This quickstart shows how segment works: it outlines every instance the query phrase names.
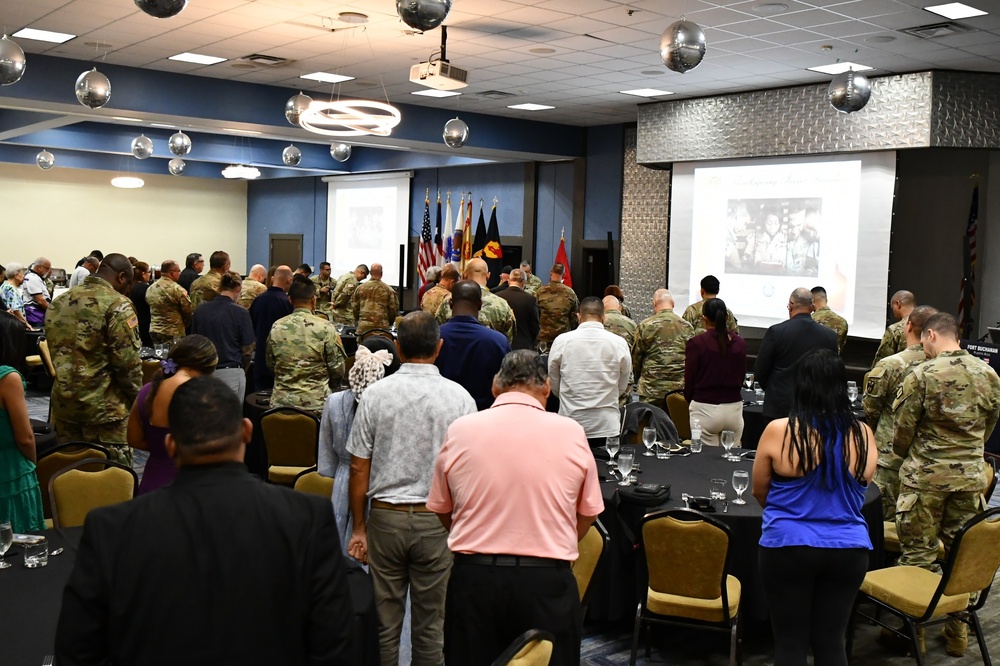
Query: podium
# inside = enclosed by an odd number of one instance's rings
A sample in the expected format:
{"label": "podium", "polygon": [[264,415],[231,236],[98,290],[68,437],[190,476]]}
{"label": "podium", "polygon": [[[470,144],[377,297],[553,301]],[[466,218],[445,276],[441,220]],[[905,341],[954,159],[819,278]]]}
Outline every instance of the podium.
{"label": "podium", "polygon": [[[962,339],[960,343],[962,348],[966,350],[972,355],[986,362],[1000,375],[1000,345],[992,342]],[[985,442],[985,450],[989,453],[1000,454],[1000,426],[997,426]]]}

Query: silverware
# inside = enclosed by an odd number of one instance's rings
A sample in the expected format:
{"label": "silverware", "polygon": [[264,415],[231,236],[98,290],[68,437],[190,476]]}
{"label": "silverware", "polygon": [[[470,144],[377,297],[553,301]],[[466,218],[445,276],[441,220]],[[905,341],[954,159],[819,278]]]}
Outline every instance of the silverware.
{"label": "silverware", "polygon": [[724,500],[723,505],[723,512],[726,513],[728,512],[728,500]]}
{"label": "silverware", "polygon": [[64,549],[63,547],[60,547],[53,550],[53,551],[49,553],[49,556],[53,556],[51,557],[57,556],[63,553]]}

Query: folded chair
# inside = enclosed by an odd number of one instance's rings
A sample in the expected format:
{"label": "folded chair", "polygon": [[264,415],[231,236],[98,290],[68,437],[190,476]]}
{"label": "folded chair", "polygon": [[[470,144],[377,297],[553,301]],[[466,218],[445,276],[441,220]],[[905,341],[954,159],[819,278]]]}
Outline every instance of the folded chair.
{"label": "folded chair", "polygon": [[[50,479],[48,489],[50,497],[54,527],[58,528],[82,526],[88,513],[94,509],[130,500],[134,497],[138,487],[138,478],[134,470],[118,463],[103,458],[86,458],[75,462],[58,472]],[[105,468],[100,471],[84,471],[84,468],[96,466]]]}

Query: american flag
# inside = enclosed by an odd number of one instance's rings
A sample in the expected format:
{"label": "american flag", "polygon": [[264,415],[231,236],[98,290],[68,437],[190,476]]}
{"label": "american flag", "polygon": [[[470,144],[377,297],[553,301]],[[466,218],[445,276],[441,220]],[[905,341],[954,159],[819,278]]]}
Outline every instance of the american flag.
{"label": "american flag", "polygon": [[426,282],[425,275],[426,270],[435,264],[434,247],[431,232],[429,204],[429,191],[425,199],[425,208],[418,251],[418,274],[422,284]]}
{"label": "american flag", "polygon": [[962,337],[970,338],[973,326],[972,315],[972,309],[975,303],[975,287],[976,243],[978,212],[978,184],[973,190],[968,221],[966,231],[966,238],[964,239],[962,293],[958,313]]}

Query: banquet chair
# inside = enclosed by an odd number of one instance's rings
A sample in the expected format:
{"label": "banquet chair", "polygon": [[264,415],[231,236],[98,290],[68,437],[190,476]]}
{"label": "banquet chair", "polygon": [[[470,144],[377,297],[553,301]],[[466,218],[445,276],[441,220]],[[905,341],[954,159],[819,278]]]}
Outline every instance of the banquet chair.
{"label": "banquet chair", "polygon": [[596,520],[590,527],[585,535],[578,544],[579,554],[578,558],[572,565],[572,571],[577,583],[581,605],[585,605],[587,595],[592,578],[603,553],[607,548],[610,542],[609,534],[600,521]]}
{"label": "banquet chair", "polygon": [[[979,514],[968,521],[956,535],[941,574],[913,566],[897,566],[871,571],[866,575],[855,603],[848,630],[847,649],[850,658],[856,621],[858,615],[912,642],[914,655],[919,666],[924,663],[917,638],[919,630],[957,618],[971,625],[978,641],[984,664],[991,663],[982,628],[977,613],[985,604],[995,575],[1000,567],[1000,506]],[[861,612],[860,605],[868,602],[902,619],[908,631],[906,635],[877,618]]]}
{"label": "banquet chair", "polygon": [[674,391],[666,395],[666,404],[668,413],[678,431],[678,434],[681,440],[689,440],[691,436],[689,406],[681,391]]}
{"label": "banquet chair", "polygon": [[[56,376],[56,372],[47,341],[46,339],[43,339],[38,342],[39,355],[42,361],[44,370],[50,379],[54,382]],[[50,399],[49,404],[47,421],[51,422],[51,401]]]}
{"label": "banquet chair", "polygon": [[319,431],[319,419],[304,410],[292,407],[278,407],[266,411],[261,418],[261,426],[265,447],[268,457],[268,481],[292,487],[298,475],[309,468],[315,467],[317,463],[317,451]]}
{"label": "banquet chair", "polygon": [[554,636],[548,632],[534,629],[526,632],[514,640],[510,646],[493,662],[492,666],[548,666],[553,648]]}
{"label": "banquet chair", "polygon": [[363,332],[357,339],[359,344],[372,335],[377,335],[395,341],[395,337],[390,330],[380,328],[376,328]]}
{"label": "banquet chair", "polygon": [[637,608],[629,666],[634,666],[641,632],[646,629],[646,660],[650,657],[649,624],[679,625],[726,632],[730,633],[730,666],[742,663],[741,646],[741,617],[739,611],[741,596],[741,583],[736,577],[729,575],[730,561],[731,531],[725,523],[690,509],[666,509],[647,514],[640,523],[641,545],[648,571],[648,588]]}
{"label": "banquet chair", "polygon": [[317,468],[313,466],[299,473],[295,478],[293,485],[294,490],[327,498],[331,498],[334,484],[334,479],[323,476],[318,473]]}
{"label": "banquet chair", "polygon": [[[88,513],[93,509],[128,501],[134,497],[138,488],[138,476],[133,469],[110,460],[99,458],[86,458],[77,461],[53,475],[49,482],[48,489],[50,497],[54,527],[59,528],[82,526]],[[84,471],[95,465],[105,467],[100,471]]]}
{"label": "banquet chair", "polygon": [[[50,480],[56,473],[81,460],[109,457],[109,452],[104,446],[82,442],[69,442],[54,447],[39,457],[36,463],[35,472],[42,494],[44,517],[48,520],[52,520],[52,506],[48,490]],[[93,463],[81,468],[85,471],[96,472],[103,468],[103,464]]]}
{"label": "banquet chair", "polygon": [[142,375],[143,376],[142,381],[143,385],[151,382],[153,376],[161,367],[161,361],[156,359],[145,359],[141,361]]}

